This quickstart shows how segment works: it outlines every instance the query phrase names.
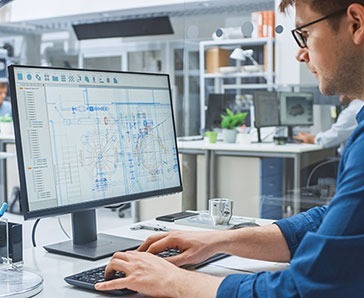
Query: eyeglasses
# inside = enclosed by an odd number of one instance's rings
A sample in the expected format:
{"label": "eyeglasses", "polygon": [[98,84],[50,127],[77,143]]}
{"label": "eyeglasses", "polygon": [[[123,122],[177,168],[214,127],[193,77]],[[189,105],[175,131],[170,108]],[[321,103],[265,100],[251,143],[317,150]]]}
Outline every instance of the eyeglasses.
{"label": "eyeglasses", "polygon": [[346,12],[347,8],[345,8],[325,16],[306,24],[296,28],[292,30],[291,31],[292,34],[299,47],[303,48],[307,47],[307,40],[309,36],[309,32],[302,32],[301,29],[312,25],[332,17],[337,16],[345,12]]}

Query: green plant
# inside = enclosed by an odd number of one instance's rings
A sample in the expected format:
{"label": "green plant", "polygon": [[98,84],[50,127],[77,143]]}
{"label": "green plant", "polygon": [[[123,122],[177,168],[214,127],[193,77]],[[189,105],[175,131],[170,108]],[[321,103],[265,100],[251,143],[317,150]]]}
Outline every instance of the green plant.
{"label": "green plant", "polygon": [[221,115],[222,120],[221,123],[221,127],[224,129],[233,129],[238,127],[242,125],[244,122],[247,115],[247,113],[246,112],[234,113],[228,108],[226,110],[226,115]]}
{"label": "green plant", "polygon": [[0,116],[0,122],[11,122],[13,121],[12,117],[8,114],[3,115],[5,116]]}

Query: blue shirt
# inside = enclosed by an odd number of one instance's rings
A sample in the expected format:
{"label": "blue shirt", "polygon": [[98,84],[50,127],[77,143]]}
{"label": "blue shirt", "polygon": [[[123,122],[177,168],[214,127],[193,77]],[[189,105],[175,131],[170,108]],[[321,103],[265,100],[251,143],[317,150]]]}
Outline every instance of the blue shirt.
{"label": "blue shirt", "polygon": [[264,272],[251,275],[240,274],[227,276],[223,281],[218,290],[217,297],[297,297],[322,298],[343,297],[347,298],[364,297],[364,107],[357,115],[358,126],[348,140],[339,166],[339,170],[336,194],[329,206],[317,207],[289,218],[280,220],[275,223],[279,226],[287,242],[292,257],[290,267],[284,271],[274,272]]}
{"label": "blue shirt", "polygon": [[0,106],[0,116],[5,116],[7,113],[11,118],[12,114],[11,103],[8,101],[4,101]]}

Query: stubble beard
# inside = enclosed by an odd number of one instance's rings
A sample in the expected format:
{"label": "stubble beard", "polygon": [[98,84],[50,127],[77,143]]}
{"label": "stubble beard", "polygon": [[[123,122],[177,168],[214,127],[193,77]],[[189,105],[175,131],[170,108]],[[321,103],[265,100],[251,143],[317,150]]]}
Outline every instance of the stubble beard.
{"label": "stubble beard", "polygon": [[320,82],[320,91],[325,95],[347,95],[360,97],[364,92],[364,86],[362,85],[364,66],[364,59],[358,59],[358,55],[348,51],[343,51],[342,48],[336,54],[337,59],[335,60],[336,67],[330,77],[323,78]]}

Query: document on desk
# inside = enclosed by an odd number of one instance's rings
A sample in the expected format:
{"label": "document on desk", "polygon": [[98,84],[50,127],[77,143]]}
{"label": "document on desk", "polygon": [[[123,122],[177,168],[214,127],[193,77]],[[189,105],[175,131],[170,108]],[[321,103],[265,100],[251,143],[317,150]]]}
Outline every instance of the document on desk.
{"label": "document on desk", "polygon": [[217,261],[213,263],[214,266],[223,267],[223,268],[253,273],[264,271],[278,271],[283,270],[289,267],[289,263],[283,263],[264,261],[233,256]]}

